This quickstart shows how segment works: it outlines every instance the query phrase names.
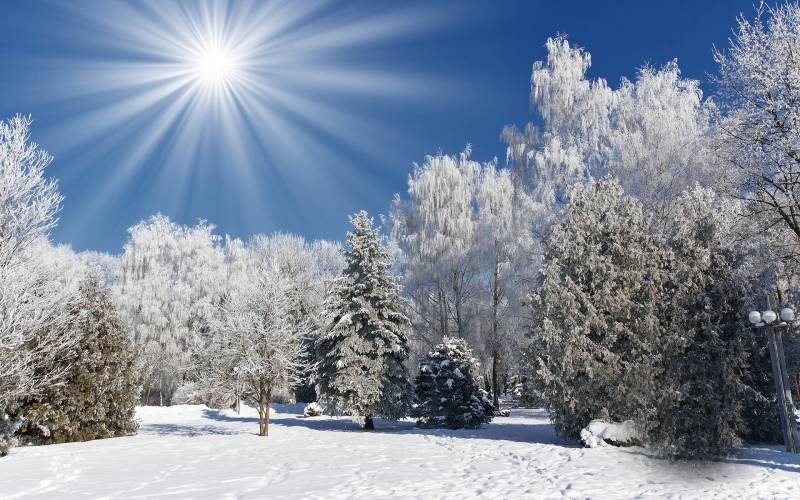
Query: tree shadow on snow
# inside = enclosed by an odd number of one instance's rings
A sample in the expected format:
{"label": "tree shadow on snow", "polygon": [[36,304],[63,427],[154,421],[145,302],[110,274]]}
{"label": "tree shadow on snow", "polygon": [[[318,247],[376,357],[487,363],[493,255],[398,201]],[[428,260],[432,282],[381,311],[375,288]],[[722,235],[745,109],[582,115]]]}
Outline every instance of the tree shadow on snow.
{"label": "tree shadow on snow", "polygon": [[770,469],[780,470],[790,472],[800,473],[800,455],[787,452],[777,445],[762,445],[758,447],[749,447],[739,450],[730,457],[723,457],[718,459],[719,462],[737,464],[743,464]]}
{"label": "tree shadow on snow", "polygon": [[[360,424],[346,417],[304,417],[300,415],[292,415],[282,412],[269,419],[271,424],[289,427],[304,427],[315,431],[393,434],[414,434],[459,439],[480,439],[553,445],[572,448],[579,447],[575,441],[563,438],[556,434],[551,424],[532,419],[545,419],[547,414],[537,410],[529,410],[521,416],[534,420],[529,423],[506,423],[504,417],[496,417],[492,422],[477,429],[461,429],[417,428],[414,421],[406,420],[395,422],[375,419],[376,430],[364,431]],[[202,411],[205,418],[226,422],[243,422],[257,424],[257,418],[234,415],[217,410],[207,409]]]}
{"label": "tree shadow on snow", "polygon": [[785,451],[778,445],[760,445],[756,447],[747,447],[733,451],[729,456],[712,457],[704,459],[677,459],[661,456],[656,453],[639,448],[627,449],[628,453],[649,458],[663,467],[663,470],[678,474],[683,473],[683,479],[689,482],[694,474],[701,479],[702,473],[712,473],[716,470],[727,465],[749,465],[755,467],[789,472],[800,473],[800,455],[793,454]]}
{"label": "tree shadow on snow", "polygon": [[[359,423],[345,417],[309,417],[287,414],[287,410],[297,409],[282,406],[279,413],[270,418],[270,424],[289,427],[304,427],[314,431],[392,434],[414,434],[459,439],[479,439],[552,445],[570,448],[578,448],[579,444],[556,434],[551,424],[539,422],[548,418],[545,410],[519,410],[517,418],[531,418],[531,423],[507,423],[504,417],[496,417],[492,422],[477,429],[458,429],[422,428],[416,427],[415,422],[408,420],[393,422],[380,419],[375,420],[376,429],[372,431],[364,431]],[[249,417],[233,415],[226,410],[204,409],[203,416],[209,419],[224,422],[235,422],[257,424],[257,417]]]}
{"label": "tree shadow on snow", "polygon": [[165,424],[147,424],[140,427],[140,432],[148,433],[152,433],[160,435],[173,435],[187,437],[193,437],[207,435],[231,435],[238,434],[237,432],[210,425],[201,426],[193,425]]}
{"label": "tree shadow on snow", "polygon": [[506,424],[493,422],[476,429],[441,429],[437,428],[427,429],[415,427],[407,433],[441,437],[467,439],[479,439],[549,445],[553,445],[568,448],[576,448],[581,447],[574,441],[560,436],[555,433],[552,425],[536,423],[526,424]]}

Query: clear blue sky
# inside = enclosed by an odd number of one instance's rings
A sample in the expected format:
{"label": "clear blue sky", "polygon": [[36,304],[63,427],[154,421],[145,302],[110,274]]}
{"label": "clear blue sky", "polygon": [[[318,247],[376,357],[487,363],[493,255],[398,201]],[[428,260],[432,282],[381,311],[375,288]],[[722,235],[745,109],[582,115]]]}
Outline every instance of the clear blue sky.
{"label": "clear blue sky", "polygon": [[[499,133],[506,123],[524,124],[532,118],[528,98],[531,63],[544,57],[545,38],[560,32],[592,53],[591,76],[603,76],[613,85],[645,63],[659,65],[677,57],[684,76],[701,80],[706,94],[713,91],[706,76],[714,70],[712,45],[724,46],[740,11],[751,17],[754,1],[613,1],[460,1],[405,3],[391,1],[322,4],[242,2],[127,3],[108,0],[59,2],[6,0],[0,4],[0,118],[19,113],[34,115],[33,137],[56,157],[49,174],[57,177],[66,202],[53,240],[85,249],[119,252],[129,226],[157,211],[189,225],[201,217],[217,224],[219,232],[245,237],[257,232],[290,231],[312,238],[341,239],[348,226],[346,215],[364,207],[374,215],[386,212],[394,192],[403,192],[412,163],[435,151],[457,152],[471,142],[475,160],[505,156]],[[247,31],[246,41],[254,41],[246,58],[247,84],[232,83],[224,100],[201,85],[175,90],[164,83],[180,64],[175,41],[192,40],[194,30]],[[208,29],[211,17],[226,26]]]}

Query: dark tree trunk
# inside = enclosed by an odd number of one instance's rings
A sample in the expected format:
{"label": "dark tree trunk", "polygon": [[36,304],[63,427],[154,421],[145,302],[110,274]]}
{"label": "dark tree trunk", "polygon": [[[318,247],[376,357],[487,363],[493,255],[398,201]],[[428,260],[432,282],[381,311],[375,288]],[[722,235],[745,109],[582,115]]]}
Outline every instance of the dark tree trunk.
{"label": "dark tree trunk", "polygon": [[143,401],[144,406],[145,405],[150,405],[151,392],[152,388],[150,382],[148,382],[146,386],[146,389]]}
{"label": "dark tree trunk", "polygon": [[374,426],[373,417],[371,416],[366,416],[364,420],[364,430],[374,430]]}
{"label": "dark tree trunk", "polygon": [[499,355],[496,351],[493,356],[492,371],[492,385],[493,403],[496,409],[499,409],[500,378],[499,375]]}

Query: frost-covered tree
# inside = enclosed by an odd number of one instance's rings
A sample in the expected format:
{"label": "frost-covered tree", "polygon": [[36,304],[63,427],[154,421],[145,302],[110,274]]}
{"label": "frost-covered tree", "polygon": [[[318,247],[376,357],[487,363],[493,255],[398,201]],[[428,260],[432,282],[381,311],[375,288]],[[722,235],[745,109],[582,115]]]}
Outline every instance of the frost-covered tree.
{"label": "frost-covered tree", "polygon": [[417,425],[421,427],[440,427],[453,429],[474,428],[491,421],[495,407],[490,400],[487,393],[481,387],[479,376],[479,364],[465,340],[453,337],[445,337],[442,342],[423,358],[420,363],[420,371],[415,380],[416,402],[411,415],[417,419]]}
{"label": "frost-covered tree", "polygon": [[491,386],[494,406],[498,406],[501,389],[501,375],[504,363],[508,365],[521,343],[515,333],[519,331],[518,322],[521,315],[521,292],[533,276],[536,266],[529,260],[535,245],[531,223],[539,209],[524,189],[513,180],[512,172],[506,169],[497,169],[494,163],[483,165],[475,196],[475,203],[477,207],[477,241],[482,288],[488,293],[479,295],[481,315],[485,323],[483,344],[487,347],[487,356],[491,361]]}
{"label": "frost-covered tree", "polygon": [[548,209],[557,209],[567,201],[568,187],[604,170],[604,160],[607,155],[610,124],[609,110],[614,100],[614,93],[603,79],[588,80],[585,75],[591,65],[591,55],[583,49],[571,46],[564,36],[548,39],[545,45],[548,53],[547,61],[536,61],[533,66],[530,99],[541,118],[542,124],[541,130],[530,123],[521,131],[513,126],[506,127],[503,134],[508,145],[507,159],[530,190],[534,199]]}
{"label": "frost-covered tree", "polygon": [[186,376],[191,353],[191,346],[198,342],[198,337],[208,332],[208,322],[215,312],[226,285],[225,258],[217,236],[213,234],[214,227],[202,221],[193,227],[179,226],[160,214],[129,228],[129,240],[126,244],[115,289],[122,317],[130,326],[140,364],[140,371],[143,387],[143,402],[149,403],[155,393],[159,404],[170,401],[173,392]]}
{"label": "frost-covered tree", "polygon": [[7,266],[10,260],[21,253],[34,242],[47,234],[57,223],[57,214],[60,209],[63,197],[59,194],[56,180],[45,177],[44,171],[52,161],[52,156],[29,139],[31,118],[18,115],[6,121],[0,121],[0,265]]}
{"label": "frost-covered tree", "polygon": [[617,421],[633,419],[644,434],[652,425],[652,397],[659,389],[660,359],[666,344],[664,322],[669,320],[671,301],[670,265],[671,254],[651,231],[648,219],[638,201],[624,195],[621,187],[613,180],[591,181],[586,187],[576,186],[561,215],[561,222],[553,227],[547,238],[541,285],[533,295],[531,307],[532,350],[537,364],[536,374],[558,432],[576,438],[581,429],[602,413]]}
{"label": "frost-covered tree", "polygon": [[707,189],[697,188],[681,196],[666,240],[674,253],[673,272],[678,286],[672,333],[666,337],[661,356],[664,369],[657,399],[657,423],[647,436],[650,444],[671,455],[688,456],[716,455],[739,445],[746,429],[743,412],[748,400],[755,396],[749,384],[748,371],[760,369],[751,363],[746,340],[753,335],[745,321],[750,298],[755,292],[752,288],[752,271],[745,263],[747,246],[736,239],[737,211],[735,204]]}
{"label": "frost-covered tree", "polygon": [[529,123],[523,131],[509,125],[504,131],[507,147],[507,161],[527,186],[533,199],[547,209],[536,220],[537,233],[545,233],[552,217],[567,200],[568,189],[573,184],[614,174],[627,193],[638,197],[647,209],[667,214],[676,198],[686,189],[697,183],[704,185],[721,180],[715,171],[712,146],[715,130],[711,120],[716,108],[703,98],[697,81],[681,78],[677,62],[671,61],[659,69],[646,66],[639,70],[635,81],[623,79],[618,89],[611,89],[603,78],[590,80],[586,74],[591,65],[591,55],[583,49],[571,46],[564,36],[547,39],[547,60],[534,63],[531,81],[531,103],[541,118],[541,129]]}
{"label": "frost-covered tree", "polygon": [[80,441],[131,434],[138,428],[133,416],[139,389],[135,370],[132,345],[124,325],[119,318],[108,292],[100,287],[98,277],[89,277],[81,284],[79,297],[71,306],[69,321],[64,327],[77,339],[77,344],[37,369],[46,372],[63,372],[59,385],[49,387],[39,393],[26,396],[15,402],[13,409],[14,416],[24,418],[25,423],[19,431],[25,439],[44,444]]}
{"label": "frost-covered tree", "polygon": [[427,157],[422,165],[416,165],[408,181],[408,200],[402,200],[397,194],[393,203],[391,219],[392,238],[401,251],[401,270],[407,295],[411,297],[412,319],[416,335],[420,336],[431,346],[444,336],[451,335],[466,337],[474,327],[474,311],[469,308],[477,292],[478,256],[476,249],[477,223],[474,209],[475,193],[481,165],[470,159],[470,147],[458,156],[440,154]]}
{"label": "frost-covered tree", "polygon": [[44,172],[52,160],[50,155],[30,140],[30,118],[18,116],[0,123],[0,375],[0,456],[6,454],[12,441],[8,434],[17,424],[9,419],[5,411],[8,404],[19,397],[37,392],[58,381],[60,373],[40,370],[58,353],[69,347],[75,341],[60,328],[66,320],[66,306],[69,302],[71,290],[59,282],[59,277],[52,267],[43,265],[41,247],[49,245],[46,240],[49,232],[56,224],[62,198],[58,192],[56,181],[45,177]]}
{"label": "frost-covered tree", "polygon": [[345,254],[347,266],[343,274],[336,282],[327,303],[328,319],[324,333],[318,338],[315,346],[317,361],[315,380],[320,401],[327,405],[329,411],[364,418],[364,429],[374,429],[373,418],[380,417],[395,420],[407,415],[412,395],[412,389],[405,363],[409,354],[407,344],[409,321],[402,311],[403,301],[398,280],[391,272],[390,256],[384,245],[380,229],[373,227],[373,221],[364,210],[350,218],[354,229],[346,235],[349,248]]}
{"label": "frost-covered tree", "polygon": [[737,28],[727,50],[714,52],[719,68],[718,84],[721,109],[724,116],[720,123],[722,134],[719,155],[742,178],[734,193],[747,200],[751,215],[762,217],[764,226],[786,229],[782,255],[796,256],[800,229],[800,128],[798,117],[800,110],[800,78],[797,71],[800,61],[800,5],[793,3],[771,6],[762,3],[757,9],[755,19],[739,18]]}
{"label": "frost-covered tree", "polygon": [[712,123],[716,110],[712,100],[704,100],[699,81],[682,78],[677,61],[672,60],[659,69],[646,65],[638,71],[635,81],[622,80],[610,110],[609,147],[604,170],[618,179],[625,192],[639,199],[647,211],[653,213],[661,221],[668,221],[683,192],[697,185],[721,187],[725,177],[720,174],[713,146],[717,131]]}
{"label": "frost-covered tree", "polygon": [[259,435],[268,436],[269,406],[276,391],[294,385],[305,369],[302,353],[305,323],[296,317],[294,293],[296,284],[286,272],[285,263],[278,252],[263,254],[272,244],[281,245],[280,239],[273,243],[258,237],[249,250],[248,261],[243,273],[233,282],[212,323],[213,334],[206,348],[208,354],[206,368],[200,375],[201,383],[231,395],[241,392],[244,397],[256,402],[259,415]]}
{"label": "frost-covered tree", "polygon": [[[333,279],[341,274],[344,264],[340,245],[325,241],[319,241],[309,244],[302,237],[281,233],[268,236],[256,235],[246,243],[236,239],[227,239],[225,246],[227,277],[226,291],[221,300],[222,304],[228,303],[230,294],[236,292],[244,283],[268,269],[275,270],[282,276],[288,308],[287,325],[302,345],[301,359],[296,361],[303,369],[294,371],[292,388],[297,401],[316,401],[316,392],[308,367],[314,364],[313,346],[324,321],[324,300]],[[230,374],[218,373],[217,331],[212,328],[193,349],[190,371],[192,375],[190,381],[182,385],[177,396],[180,401],[205,403],[210,406],[221,407],[231,403],[243,390],[234,386],[231,380],[218,381],[219,377],[225,378]],[[281,398],[290,387],[284,384],[279,387]]]}

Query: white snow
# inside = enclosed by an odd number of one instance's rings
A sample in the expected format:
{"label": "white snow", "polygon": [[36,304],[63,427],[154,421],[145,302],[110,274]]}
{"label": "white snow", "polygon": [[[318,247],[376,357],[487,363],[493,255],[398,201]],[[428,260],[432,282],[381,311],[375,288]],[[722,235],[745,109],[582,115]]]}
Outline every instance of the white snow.
{"label": "white snow", "polygon": [[607,441],[624,444],[636,440],[639,436],[633,421],[627,420],[621,423],[609,422],[598,419],[594,419],[580,433],[581,439],[585,445],[591,448],[595,448],[609,445]]}
{"label": "white snow", "polygon": [[366,432],[345,418],[302,418],[303,405],[274,405],[269,437],[259,438],[255,409],[243,406],[241,416],[231,411],[211,410],[203,406],[148,407],[137,410],[142,425],[138,436],[59,445],[15,448],[10,456],[0,459],[0,498],[48,499],[115,498],[267,498],[271,499],[412,498],[460,499],[471,498],[696,498],[800,498],[800,457],[783,452],[777,446],[748,448],[735,457],[705,466],[669,462],[649,457],[641,448],[587,448],[557,438],[543,410],[515,409],[511,417],[492,422],[478,430],[419,430],[410,421],[393,424],[377,420],[378,431]]}

